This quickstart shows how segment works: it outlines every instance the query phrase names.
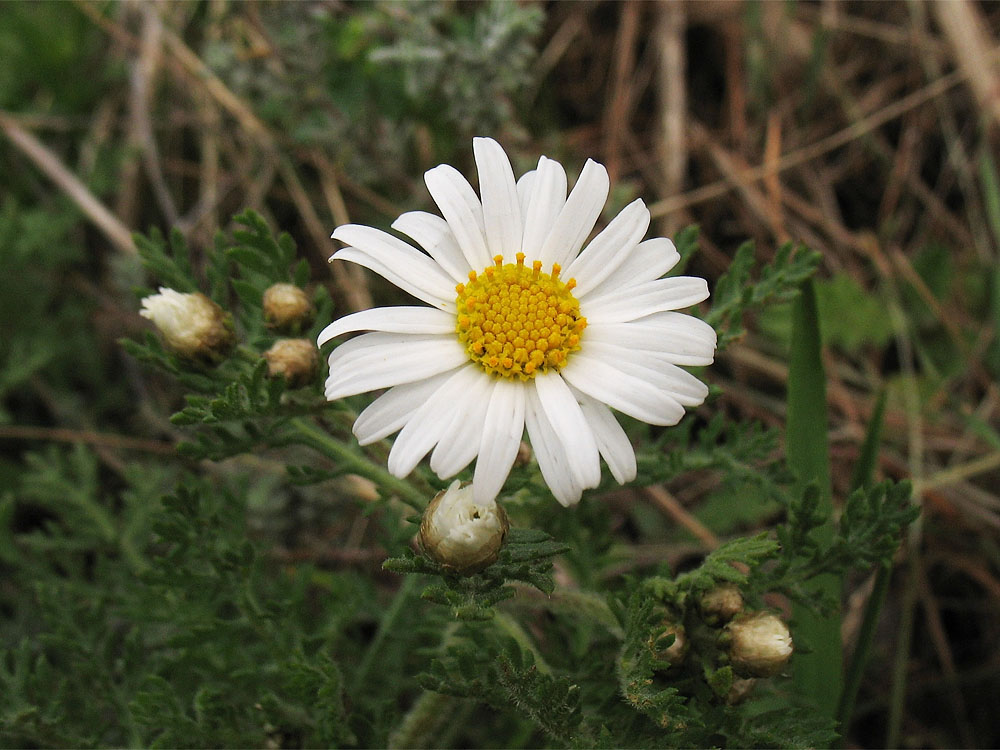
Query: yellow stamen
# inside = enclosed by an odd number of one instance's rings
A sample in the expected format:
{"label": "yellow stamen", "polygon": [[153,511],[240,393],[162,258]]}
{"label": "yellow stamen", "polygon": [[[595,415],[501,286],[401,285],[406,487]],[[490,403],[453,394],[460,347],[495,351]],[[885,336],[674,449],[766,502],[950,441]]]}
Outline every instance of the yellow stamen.
{"label": "yellow stamen", "polygon": [[587,320],[580,315],[579,303],[571,292],[576,285],[575,278],[563,283],[558,277],[562,267],[553,263],[551,274],[542,272],[542,262],[537,260],[526,268],[524,252],[515,254],[516,263],[504,264],[501,254],[494,257],[494,266],[487,267],[478,276],[475,271],[469,273],[469,283],[456,285],[457,299],[456,332],[469,357],[491,375],[525,381],[545,372],[560,369],[572,353],[580,348],[581,335]]}

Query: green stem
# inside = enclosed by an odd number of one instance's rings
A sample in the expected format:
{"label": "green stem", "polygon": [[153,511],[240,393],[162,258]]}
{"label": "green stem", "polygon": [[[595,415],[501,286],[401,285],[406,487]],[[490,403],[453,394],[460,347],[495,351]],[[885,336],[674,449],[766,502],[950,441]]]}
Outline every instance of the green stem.
{"label": "green stem", "polygon": [[398,729],[388,737],[388,750],[403,750],[409,748],[435,747],[437,738],[443,727],[450,722],[459,703],[460,699],[452,696],[425,690],[407,713]]}
{"label": "green stem", "polygon": [[896,639],[896,651],[893,662],[892,677],[889,700],[889,715],[887,723],[886,747],[899,747],[907,688],[907,676],[909,665],[917,594],[916,589],[917,552],[911,548],[909,552],[910,559],[907,580],[902,604],[899,629]]}
{"label": "green stem", "polygon": [[892,569],[891,564],[884,564],[878,570],[872,591],[867,601],[857,643],[846,672],[845,682],[837,709],[837,716],[842,745],[849,728],[862,678],[867,664],[880,614],[886,600]]}
{"label": "green stem", "polygon": [[590,618],[601,625],[618,640],[624,640],[624,632],[615,615],[607,603],[606,599],[596,593],[560,588],[547,595],[525,584],[515,582],[514,587],[518,592],[519,601],[528,605],[542,607],[556,614]]}
{"label": "green stem", "polygon": [[353,679],[353,694],[358,694],[362,689],[375,662],[383,656],[382,649],[383,643],[395,627],[397,620],[408,604],[418,584],[418,576],[409,575],[405,577],[379,624],[379,628],[364,655]]}
{"label": "green stem", "polygon": [[430,499],[426,494],[409,483],[396,477],[361,453],[356,452],[305,419],[297,418],[289,423],[296,433],[299,442],[312,448],[332,459],[352,473],[362,476],[372,481],[384,489],[398,495],[400,500],[419,512],[423,511]]}
{"label": "green stem", "polygon": [[[879,617],[886,599],[892,572],[892,562],[887,560],[877,571],[872,591],[866,603],[863,618],[856,645],[846,672],[844,685],[841,692],[836,714],[841,748],[845,745],[861,682],[869,657]],[[860,453],[852,474],[851,489],[871,488],[877,464],[888,391],[883,388],[877,400]]]}
{"label": "green stem", "polygon": [[499,612],[494,616],[494,623],[506,634],[515,640],[522,650],[530,652],[534,658],[535,665],[540,673],[551,675],[552,671],[546,662],[543,656],[517,621],[505,613]]}

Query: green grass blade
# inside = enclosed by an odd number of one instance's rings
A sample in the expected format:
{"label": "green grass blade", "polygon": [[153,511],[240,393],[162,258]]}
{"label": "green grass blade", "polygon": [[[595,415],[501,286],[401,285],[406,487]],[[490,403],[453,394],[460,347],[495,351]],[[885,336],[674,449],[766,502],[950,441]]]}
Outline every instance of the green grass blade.
{"label": "green grass blade", "polygon": [[877,401],[870,420],[868,430],[852,474],[850,489],[852,492],[857,489],[870,487],[873,483],[881,439],[887,396],[887,392],[883,389]]}
{"label": "green grass blade", "polygon": [[[822,507],[830,521],[816,533],[824,543],[832,538],[833,530],[826,401],[825,376],[821,354],[821,338],[815,288],[812,279],[802,284],[802,293],[794,302],[789,374],[786,449],[789,464],[799,477],[800,489],[813,482],[820,488]],[[798,655],[793,678],[798,693],[812,702],[827,716],[834,718],[841,691],[842,671],[839,611],[825,617],[819,617],[803,607],[793,609],[794,635],[811,648],[812,653]],[[839,600],[843,583],[835,576],[825,576],[815,581],[817,587]]]}
{"label": "green grass blade", "polygon": [[[979,160],[979,172],[988,222],[996,244],[1000,245],[1000,174],[998,174],[997,165],[988,149],[984,149]],[[1000,264],[996,264],[992,271],[990,305],[990,318],[996,330],[1000,330]],[[1000,343],[995,339],[985,359],[994,372],[1000,371]]]}
{"label": "green grass blade", "polygon": [[[892,569],[891,565],[887,564],[880,567],[875,578],[873,589],[867,601],[856,645],[849,662],[842,692],[838,703],[837,716],[840,732],[844,736],[848,729],[865,668],[867,664],[880,614],[886,600]],[[884,389],[880,394],[871,418],[866,436],[852,474],[851,490],[872,486],[876,466],[887,398],[887,393]]]}

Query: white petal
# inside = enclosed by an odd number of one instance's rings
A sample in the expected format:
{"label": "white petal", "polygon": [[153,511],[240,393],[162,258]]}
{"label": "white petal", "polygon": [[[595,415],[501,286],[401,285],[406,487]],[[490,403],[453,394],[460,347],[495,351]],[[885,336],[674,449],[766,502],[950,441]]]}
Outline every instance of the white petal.
{"label": "white petal", "polygon": [[688,307],[704,300],[709,296],[707,282],[702,278],[681,276],[654,280],[630,287],[627,294],[622,294],[617,290],[598,296],[594,295],[581,301],[581,312],[588,320],[597,323],[614,323],[630,321],[660,312]]}
{"label": "white petal", "polygon": [[522,230],[522,219],[514,175],[509,159],[499,143],[490,138],[477,137],[473,139],[473,149],[478,171],[486,240],[491,256],[502,255],[509,262],[513,262],[515,254],[521,250]]}
{"label": "white petal", "polygon": [[331,236],[351,246],[334,253],[330,260],[346,260],[360,264],[378,273],[398,287],[436,308],[454,310],[455,284],[436,262],[408,244],[389,234],[373,228],[356,225],[346,225],[337,228]]}
{"label": "white petal", "polygon": [[598,234],[566,269],[564,274],[565,278],[575,278],[577,282],[575,294],[578,299],[584,296],[612,273],[627,259],[629,254],[646,233],[650,219],[649,211],[641,199],[637,199],[620,212],[603,231]]}
{"label": "white petal", "polygon": [[525,387],[522,383],[514,383],[499,378],[494,384],[487,409],[481,444],[473,479],[475,498],[478,504],[487,504],[496,497],[503,485],[515,460],[524,429]]}
{"label": "white petal", "polygon": [[328,400],[334,400],[351,395],[419,380],[456,368],[468,361],[464,348],[454,336],[423,336],[380,332],[364,334],[337,347],[329,357],[330,373],[326,383],[326,396]]}
{"label": "white petal", "polygon": [[664,354],[625,347],[615,344],[588,342],[587,347],[587,356],[598,359],[647,382],[668,394],[679,403],[686,406],[696,406],[702,403],[708,394],[708,387],[694,376],[669,362]]}
{"label": "white petal", "polygon": [[[352,262],[363,266],[380,275],[394,285],[416,298],[437,309],[452,311],[456,311],[455,300],[443,297],[443,288],[440,282],[447,278],[436,266],[426,269],[429,273],[425,274],[418,272],[414,274],[398,273],[399,266],[391,267],[373,257],[368,253],[355,247],[346,247],[336,252],[330,259]],[[441,278],[434,278],[433,271],[439,273]],[[433,291],[427,287],[433,286]],[[427,259],[428,264],[433,262]]]}
{"label": "white petal", "polygon": [[583,337],[588,346],[592,343],[612,344],[627,348],[661,353],[668,362],[681,365],[702,366],[713,363],[717,337],[713,328],[703,321],[693,316],[675,312],[663,312],[633,321],[622,323],[589,323]]}
{"label": "white petal", "polygon": [[451,425],[455,414],[455,404],[460,395],[470,387],[470,378],[478,378],[481,372],[476,372],[476,367],[471,365],[457,370],[432,394],[420,405],[396,438],[388,458],[387,468],[394,476],[401,477],[408,475],[425,455],[436,445]]}
{"label": "white petal", "polygon": [[536,170],[530,170],[522,175],[517,181],[517,189],[519,201],[521,209],[521,215],[526,219],[537,176]]}
{"label": "white petal", "polygon": [[630,416],[650,424],[668,426],[676,424],[684,415],[684,409],[674,398],[643,379],[626,373],[598,359],[588,357],[581,352],[576,352],[560,373],[570,384],[586,394]]}
{"label": "white petal", "polygon": [[425,182],[430,193],[447,221],[470,268],[479,271],[493,264],[486,242],[482,205],[468,181],[455,169],[449,165],[440,165],[425,173]]}
{"label": "white petal", "polygon": [[455,331],[456,321],[454,314],[428,307],[400,306],[369,309],[347,315],[328,325],[318,336],[317,345],[322,346],[329,341],[346,333],[365,330],[401,333],[424,334],[447,334]]}
{"label": "white petal", "polygon": [[421,211],[411,211],[401,215],[391,224],[392,228],[412,238],[458,283],[466,283],[470,268],[446,220],[436,215]]}
{"label": "white petal", "polygon": [[524,233],[521,250],[525,253],[529,262],[540,258],[541,249],[559,214],[566,202],[567,179],[563,167],[557,162],[542,156],[539,161],[537,171],[529,173],[535,175],[530,193],[526,199],[522,199],[522,213],[524,217]]}
{"label": "white petal", "polygon": [[564,267],[574,259],[599,218],[609,192],[610,183],[607,171],[601,164],[588,159],[578,180],[555,221],[542,247],[539,257],[546,269],[553,263],[558,263]]}
{"label": "white petal", "polygon": [[[629,287],[644,282],[658,279],[676,265],[680,258],[672,241],[661,237],[640,242],[628,255],[624,262],[611,274],[592,289],[588,293],[598,296],[608,292]],[[575,292],[578,299],[582,297],[582,293]]]}
{"label": "white petal", "polygon": [[468,388],[457,395],[454,407],[455,415],[451,423],[432,453],[430,463],[432,470],[443,479],[449,478],[466,467],[478,454],[481,442],[493,380],[474,364],[469,366],[476,371],[477,377],[471,380]]}
{"label": "white petal", "polygon": [[637,476],[637,466],[634,450],[624,430],[606,405],[577,390],[573,389],[585,417],[594,435],[601,455],[605,460],[614,478],[621,484],[631,481]]}
{"label": "white petal", "polygon": [[448,371],[426,379],[393,387],[380,396],[360,413],[353,426],[353,431],[360,445],[367,445],[382,439],[402,428],[423,402],[451,375]]}
{"label": "white petal", "polygon": [[557,372],[540,374],[533,380],[541,404],[549,421],[568,456],[575,483],[584,488],[595,487],[600,481],[600,471],[599,454],[596,442],[579,405],[563,379]]}
{"label": "white petal", "polygon": [[576,484],[572,470],[562,442],[549,422],[535,389],[529,387],[526,394],[525,421],[532,448],[542,476],[553,495],[561,505],[567,507],[577,504],[581,499],[582,488]]}

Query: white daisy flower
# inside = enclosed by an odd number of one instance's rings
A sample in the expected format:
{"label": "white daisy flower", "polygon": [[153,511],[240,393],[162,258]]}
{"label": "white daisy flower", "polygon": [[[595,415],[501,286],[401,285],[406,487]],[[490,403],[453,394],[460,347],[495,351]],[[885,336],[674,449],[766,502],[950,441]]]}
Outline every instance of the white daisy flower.
{"label": "white daisy flower", "polygon": [[330,355],[326,397],[331,400],[383,388],[389,389],[360,414],[352,429],[362,446],[399,432],[388,457],[388,470],[397,477],[407,476],[430,451],[430,466],[442,479],[451,477],[477,458],[473,482],[476,503],[487,504],[498,495],[513,465],[525,427],[543,477],[557,500],[568,507],[600,482],[600,456],[620,484],[636,478],[635,453],[611,409],[655,425],[672,425],[707,396],[708,387],[678,365],[701,366],[713,362],[717,334],[707,323],[676,311],[708,298],[706,280],[692,277],[661,278],[680,258],[671,240],[662,237],[643,241],[651,217],[642,200],[632,202],[584,247],[608,197],[609,179],[605,167],[589,159],[570,194],[563,166],[546,157],[516,182],[508,157],[496,141],[477,137],[473,143],[481,198],[455,168],[443,164],[426,172],[424,180],[443,217],[419,211],[403,213],[391,227],[413,239],[425,252],[381,230],[357,225],[340,226],[331,236],[347,245],[330,258],[362,264],[427,305],[376,308],[347,315],[328,326],[318,337],[319,346],[348,332],[371,331],[338,346]]}

